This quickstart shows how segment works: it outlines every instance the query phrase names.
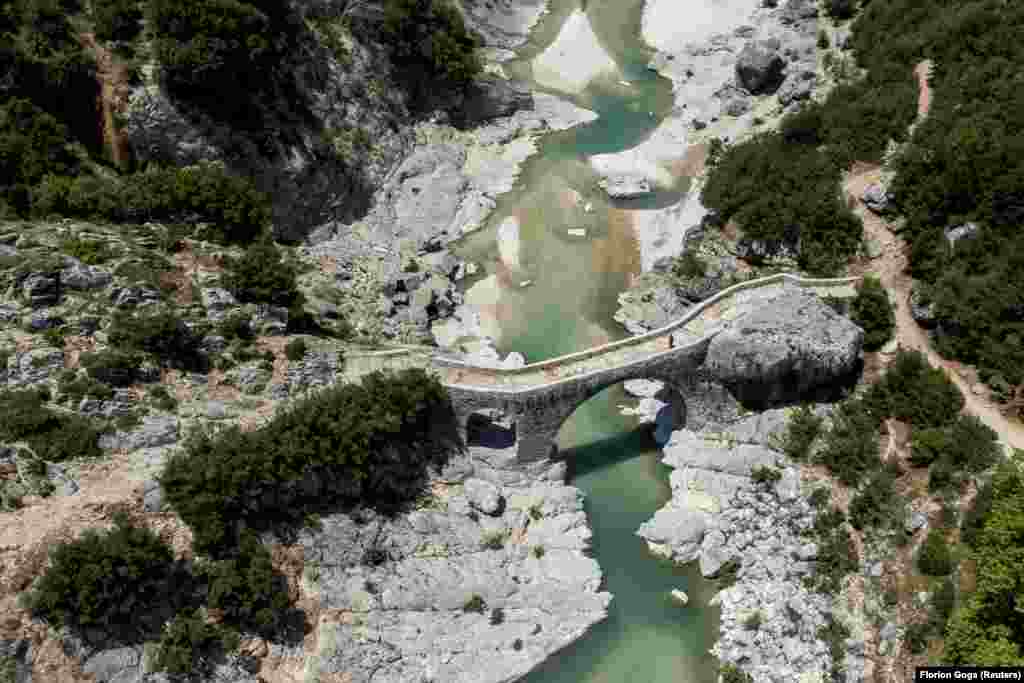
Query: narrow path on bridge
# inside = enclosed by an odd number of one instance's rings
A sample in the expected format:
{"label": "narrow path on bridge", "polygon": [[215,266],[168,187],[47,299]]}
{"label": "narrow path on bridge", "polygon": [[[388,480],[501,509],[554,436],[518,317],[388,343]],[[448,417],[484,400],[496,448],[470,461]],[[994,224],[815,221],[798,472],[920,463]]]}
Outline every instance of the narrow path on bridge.
{"label": "narrow path on bridge", "polygon": [[[896,342],[903,348],[922,351],[933,366],[942,368],[963,394],[967,412],[978,417],[998,434],[1001,441],[1014,448],[1024,449],[1024,426],[1019,421],[1005,417],[995,402],[988,398],[987,387],[982,394],[974,394],[974,386],[980,385],[975,372],[958,362],[941,357],[932,346],[925,331],[914,320],[910,311],[909,298],[912,280],[906,271],[909,260],[910,246],[895,234],[886,220],[868,209],[860,199],[868,186],[881,178],[881,168],[876,165],[857,164],[844,178],[843,189],[846,196],[856,199],[855,213],[862,219],[866,238],[875,240],[880,247],[881,255],[853,274],[875,274],[895,302]],[[931,66],[925,62],[915,69],[920,88],[918,107],[918,120],[926,118],[931,102],[931,91],[926,80]]]}

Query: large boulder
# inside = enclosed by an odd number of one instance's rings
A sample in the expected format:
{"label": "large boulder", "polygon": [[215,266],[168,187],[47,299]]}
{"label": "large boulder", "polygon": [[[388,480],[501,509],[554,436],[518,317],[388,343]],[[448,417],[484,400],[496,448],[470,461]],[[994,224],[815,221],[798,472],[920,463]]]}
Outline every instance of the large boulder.
{"label": "large boulder", "polygon": [[784,78],[785,61],[779,51],[780,43],[777,38],[759,41],[751,41],[746,44],[738,57],[735,67],[738,85],[753,94],[770,94],[775,92],[781,84]]}
{"label": "large boulder", "polygon": [[864,333],[862,329],[836,312],[812,293],[793,287],[789,292],[769,302],[743,317],[711,340],[705,366],[744,403],[763,404],[809,397],[823,390],[833,390],[852,374],[858,364]]}

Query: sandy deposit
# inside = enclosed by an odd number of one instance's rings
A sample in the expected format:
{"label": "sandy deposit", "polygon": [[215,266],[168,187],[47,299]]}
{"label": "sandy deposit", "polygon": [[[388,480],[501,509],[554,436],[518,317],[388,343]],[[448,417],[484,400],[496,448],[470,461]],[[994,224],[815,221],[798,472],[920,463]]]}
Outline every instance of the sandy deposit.
{"label": "sandy deposit", "polygon": [[659,50],[674,51],[687,43],[702,42],[714,34],[729,32],[746,21],[749,16],[759,5],[758,0],[647,0],[642,18],[642,36],[649,45]]}
{"label": "sandy deposit", "polygon": [[616,63],[600,43],[585,13],[577,9],[566,20],[554,42],[543,52],[532,61],[533,77],[538,84],[556,90],[578,94],[593,80],[603,74],[619,75],[619,69]]}

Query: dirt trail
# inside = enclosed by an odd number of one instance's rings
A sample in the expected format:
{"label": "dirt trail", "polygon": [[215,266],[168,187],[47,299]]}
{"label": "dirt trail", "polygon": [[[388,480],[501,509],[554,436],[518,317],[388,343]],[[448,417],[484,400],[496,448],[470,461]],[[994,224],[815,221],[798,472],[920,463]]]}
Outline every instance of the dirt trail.
{"label": "dirt trail", "polygon": [[[857,269],[857,274],[865,273],[877,275],[896,305],[896,341],[900,347],[922,351],[933,366],[942,368],[959,389],[964,397],[966,411],[978,417],[996,432],[1003,443],[1015,448],[1024,449],[1024,425],[1003,415],[996,403],[989,399],[987,389],[982,389],[973,371],[955,361],[942,358],[931,346],[926,334],[913,319],[908,302],[912,281],[906,270],[909,259],[909,245],[893,233],[888,222],[868,209],[860,200],[866,188],[881,179],[882,172],[879,166],[857,165],[844,177],[843,189],[855,212],[862,220],[866,239],[876,240],[882,255]],[[918,120],[927,116],[931,101],[931,92],[926,80],[931,65],[925,61],[915,71],[920,85]],[[973,392],[976,385],[981,393]]]}
{"label": "dirt trail", "polygon": [[97,42],[93,33],[86,32],[79,35],[83,45],[95,53],[97,66],[97,76],[101,89],[97,104],[102,118],[102,138],[110,153],[111,159],[116,166],[123,167],[131,162],[131,150],[126,137],[121,134],[116,124],[115,113],[125,109],[129,92],[129,77],[127,68],[115,58],[109,50]]}

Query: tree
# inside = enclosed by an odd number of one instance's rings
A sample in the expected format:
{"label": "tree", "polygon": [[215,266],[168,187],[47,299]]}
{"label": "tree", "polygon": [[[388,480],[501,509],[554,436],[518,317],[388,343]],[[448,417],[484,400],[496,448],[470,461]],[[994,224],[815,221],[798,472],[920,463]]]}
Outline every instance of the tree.
{"label": "tree", "polygon": [[865,331],[864,348],[870,351],[878,350],[887,343],[892,336],[895,325],[895,316],[886,291],[877,277],[871,276],[865,276],[857,290],[857,295],[851,305],[851,319]]}

